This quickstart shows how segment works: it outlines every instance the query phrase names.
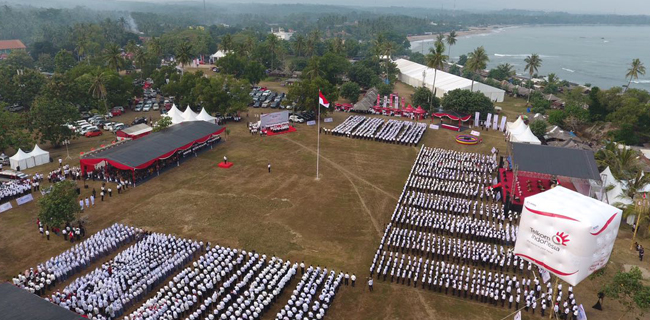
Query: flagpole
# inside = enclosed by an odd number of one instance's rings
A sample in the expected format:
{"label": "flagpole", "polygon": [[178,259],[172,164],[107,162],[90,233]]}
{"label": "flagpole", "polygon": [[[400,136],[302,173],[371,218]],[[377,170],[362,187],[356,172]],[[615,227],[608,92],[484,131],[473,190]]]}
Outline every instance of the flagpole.
{"label": "flagpole", "polygon": [[[318,134],[317,143],[317,165],[316,180],[319,180],[319,169],[320,149],[320,102],[319,100],[318,107],[318,131],[317,136]],[[320,95],[320,90],[319,93]]]}

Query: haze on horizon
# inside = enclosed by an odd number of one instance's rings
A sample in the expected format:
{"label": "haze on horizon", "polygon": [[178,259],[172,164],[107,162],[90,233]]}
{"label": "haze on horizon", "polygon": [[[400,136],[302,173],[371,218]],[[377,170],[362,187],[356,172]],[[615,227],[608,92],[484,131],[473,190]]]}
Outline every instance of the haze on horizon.
{"label": "haze on horizon", "polygon": [[[650,3],[646,0],[620,0],[616,1],[606,0],[556,0],[534,1],[508,0],[471,0],[467,1],[451,0],[410,0],[398,2],[391,0],[357,0],[352,2],[348,0],[205,0],[208,4],[251,3],[278,4],[316,4],[346,6],[373,7],[420,7],[449,10],[484,11],[495,11],[508,9],[554,12],[565,12],[579,14],[608,14],[631,15],[650,15]],[[64,3],[68,5],[72,2],[77,2],[81,5],[91,8],[96,4],[101,3],[120,2],[121,0],[110,1],[102,0],[64,0],[60,1],[54,0],[47,1],[37,0],[0,0],[0,2],[17,3],[28,5],[33,4],[37,6],[57,7],[57,3]],[[122,0],[127,2],[169,3],[200,2],[204,0]]]}

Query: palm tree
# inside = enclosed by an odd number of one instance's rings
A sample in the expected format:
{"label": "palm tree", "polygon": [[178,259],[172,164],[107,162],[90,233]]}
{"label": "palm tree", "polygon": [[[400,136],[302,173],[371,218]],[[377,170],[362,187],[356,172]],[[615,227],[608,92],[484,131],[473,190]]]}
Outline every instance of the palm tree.
{"label": "palm tree", "polygon": [[279,44],[279,40],[273,33],[267,35],[266,43],[268,47],[268,48],[272,55],[271,64],[271,70],[274,70],[274,64],[278,50]]}
{"label": "palm tree", "polygon": [[324,75],[324,71],[320,68],[320,62],[318,57],[312,57],[309,62],[307,66],[305,69],[304,73],[310,80],[314,80],[315,78],[320,77]]}
{"label": "palm tree", "polygon": [[134,40],[129,40],[126,45],[125,48],[126,52],[129,53],[135,53],[137,46],[137,45]]}
{"label": "palm tree", "polygon": [[140,77],[142,78],[144,65],[146,64],[147,60],[147,53],[143,48],[139,47],[135,51],[133,61],[137,67],[141,69],[140,73]]}
{"label": "palm tree", "polygon": [[449,45],[448,52],[448,57],[451,57],[450,52],[452,46],[456,44],[457,40],[457,35],[455,31],[452,31],[447,35],[446,40],[448,47]]}
{"label": "palm tree", "polygon": [[610,169],[615,178],[619,180],[628,180],[633,178],[640,170],[639,155],[637,151],[631,148],[621,147],[618,143],[612,142],[608,142],[604,147],[595,154],[598,165],[603,168],[610,167]]}
{"label": "palm tree", "polygon": [[295,53],[298,56],[302,56],[303,51],[305,50],[305,45],[306,45],[304,36],[300,34],[298,34],[295,38],[293,45]]}
{"label": "palm tree", "polygon": [[156,58],[160,57],[162,54],[162,48],[160,43],[160,39],[153,36],[147,43],[148,50],[147,50],[150,54]]}
{"label": "palm tree", "polygon": [[87,37],[83,37],[78,39],[76,43],[75,50],[77,53],[79,61],[81,61],[82,57],[87,53],[88,45],[88,40],[85,38]]}
{"label": "palm tree", "polygon": [[226,52],[232,50],[233,46],[233,40],[231,35],[229,34],[224,34],[226,35],[222,36],[220,46],[219,46],[222,51]]}
{"label": "palm tree", "polygon": [[105,112],[108,112],[106,101],[107,92],[106,85],[106,74],[103,72],[97,72],[93,74],[93,75],[90,87],[88,92],[96,99],[104,101]]}
{"label": "palm tree", "polygon": [[114,43],[109,43],[106,47],[104,51],[104,59],[106,64],[109,68],[114,69],[118,72],[123,65],[124,61],[122,54],[118,45]]}
{"label": "palm tree", "polygon": [[251,36],[248,36],[245,40],[242,46],[248,57],[252,54],[255,47],[256,40]]}
{"label": "palm tree", "polygon": [[[469,53],[467,62],[465,66],[470,72],[476,73],[480,71],[485,69],[489,60],[489,59],[483,46],[476,48],[473,52]],[[471,91],[473,92],[474,77],[472,77]]]}
{"label": "palm tree", "polygon": [[444,34],[440,33],[438,34],[437,35],[436,40],[434,44],[434,45],[440,43],[444,43],[445,39],[445,38]]}
{"label": "palm tree", "polygon": [[190,42],[188,41],[182,41],[176,51],[176,55],[175,59],[180,63],[182,68],[187,64],[191,63],[191,54],[192,46]]}
{"label": "palm tree", "polygon": [[118,23],[120,26],[122,30],[126,30],[127,23],[125,18],[124,17],[120,17],[118,21]]}
{"label": "palm tree", "polygon": [[343,52],[344,48],[344,44],[343,39],[339,36],[338,36],[332,40],[332,51],[337,54],[339,54]]}
{"label": "palm tree", "polygon": [[377,36],[373,41],[372,44],[372,48],[373,52],[377,57],[378,58],[382,55],[387,41],[384,35],[384,34],[379,33]]}
{"label": "palm tree", "polygon": [[497,69],[500,70],[501,73],[507,75],[507,77],[511,77],[511,76],[515,75],[514,67],[510,64],[509,63],[505,63],[497,66]]}
{"label": "palm tree", "polygon": [[382,52],[384,56],[385,55],[387,60],[390,60],[392,56],[392,53],[395,51],[396,45],[394,42],[390,41],[386,41],[383,46],[382,48]]}
{"label": "palm tree", "polygon": [[436,42],[435,47],[430,49],[430,52],[425,58],[427,66],[434,69],[433,93],[434,97],[436,93],[435,82],[436,84],[437,70],[439,69],[443,69],[444,65],[448,61],[448,56],[444,54],[445,48],[443,42]]}
{"label": "palm tree", "polygon": [[[535,53],[530,56],[526,57],[524,60],[526,64],[525,69],[525,71],[529,71],[530,81],[532,81],[532,76],[539,71],[538,70],[541,66],[542,60],[539,56],[539,55]],[[532,90],[531,91],[529,87],[529,92],[527,100],[528,103],[530,100],[530,94]]]}
{"label": "palm tree", "polygon": [[631,66],[626,74],[626,78],[630,77],[630,79],[626,88],[626,92],[630,85],[631,85],[631,81],[634,79],[638,79],[639,75],[645,75],[646,71],[644,64],[640,61],[641,60],[637,58],[632,61],[632,62]]}

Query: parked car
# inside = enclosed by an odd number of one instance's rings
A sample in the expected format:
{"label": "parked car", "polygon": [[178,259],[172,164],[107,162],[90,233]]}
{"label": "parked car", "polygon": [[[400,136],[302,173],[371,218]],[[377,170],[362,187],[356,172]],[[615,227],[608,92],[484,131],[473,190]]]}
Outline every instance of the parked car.
{"label": "parked car", "polygon": [[24,107],[18,104],[14,104],[10,106],[5,107],[6,111],[12,112],[16,112],[21,111],[25,108]]}
{"label": "parked car", "polygon": [[262,104],[262,102],[260,101],[256,101],[253,105],[254,108],[260,108]]}
{"label": "parked car", "polygon": [[112,132],[116,132],[120,130],[122,130],[127,127],[122,123],[117,123],[112,126],[110,131]]}
{"label": "parked car", "polygon": [[140,103],[136,105],[134,109],[134,111],[138,112],[142,111],[143,107],[143,104]]}
{"label": "parked car", "polygon": [[301,117],[297,115],[292,115],[289,117],[289,121],[293,122],[302,123],[304,122],[304,119]]}
{"label": "parked car", "polygon": [[121,110],[116,107],[111,110],[110,114],[115,117],[123,114],[123,110]]}
{"label": "parked car", "polygon": [[117,106],[112,109],[114,110],[118,110],[122,112],[123,114],[125,110],[124,107],[121,106]]}
{"label": "parked car", "polygon": [[86,135],[86,133],[92,131],[99,130],[99,128],[95,126],[89,126],[82,128],[79,133],[81,135]]}
{"label": "parked car", "polygon": [[131,124],[131,125],[142,124],[144,123],[145,125],[147,122],[147,118],[145,117],[139,117],[135,118]]}
{"label": "parked car", "polygon": [[8,156],[3,153],[0,156],[0,163],[4,165],[9,165],[10,163],[9,156]]}
{"label": "parked car", "polygon": [[157,111],[158,109],[159,111],[160,107],[158,103],[157,103],[153,104],[153,105],[152,109]]}
{"label": "parked car", "polygon": [[269,101],[266,101],[262,103],[262,108],[268,108],[270,103]]}
{"label": "parked car", "polygon": [[151,110],[153,106],[153,104],[149,103],[148,103],[143,107],[142,111],[145,112],[151,111]]}
{"label": "parked car", "polygon": [[93,137],[102,135],[102,131],[98,129],[88,130],[84,135],[87,137]]}
{"label": "parked car", "polygon": [[278,108],[280,106],[280,102],[279,101],[275,101],[271,103],[270,106],[272,108]]}

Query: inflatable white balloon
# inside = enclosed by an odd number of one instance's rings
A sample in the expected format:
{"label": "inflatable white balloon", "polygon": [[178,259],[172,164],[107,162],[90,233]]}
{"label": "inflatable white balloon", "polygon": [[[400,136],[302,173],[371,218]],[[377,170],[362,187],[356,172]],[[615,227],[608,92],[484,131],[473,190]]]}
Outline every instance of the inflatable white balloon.
{"label": "inflatable white balloon", "polygon": [[576,285],[585,278],[595,271],[605,266],[611,254],[618,231],[622,215],[622,210],[605,203],[559,186],[552,189],[525,199],[519,226],[514,253],[519,256],[542,267],[572,285]]}

